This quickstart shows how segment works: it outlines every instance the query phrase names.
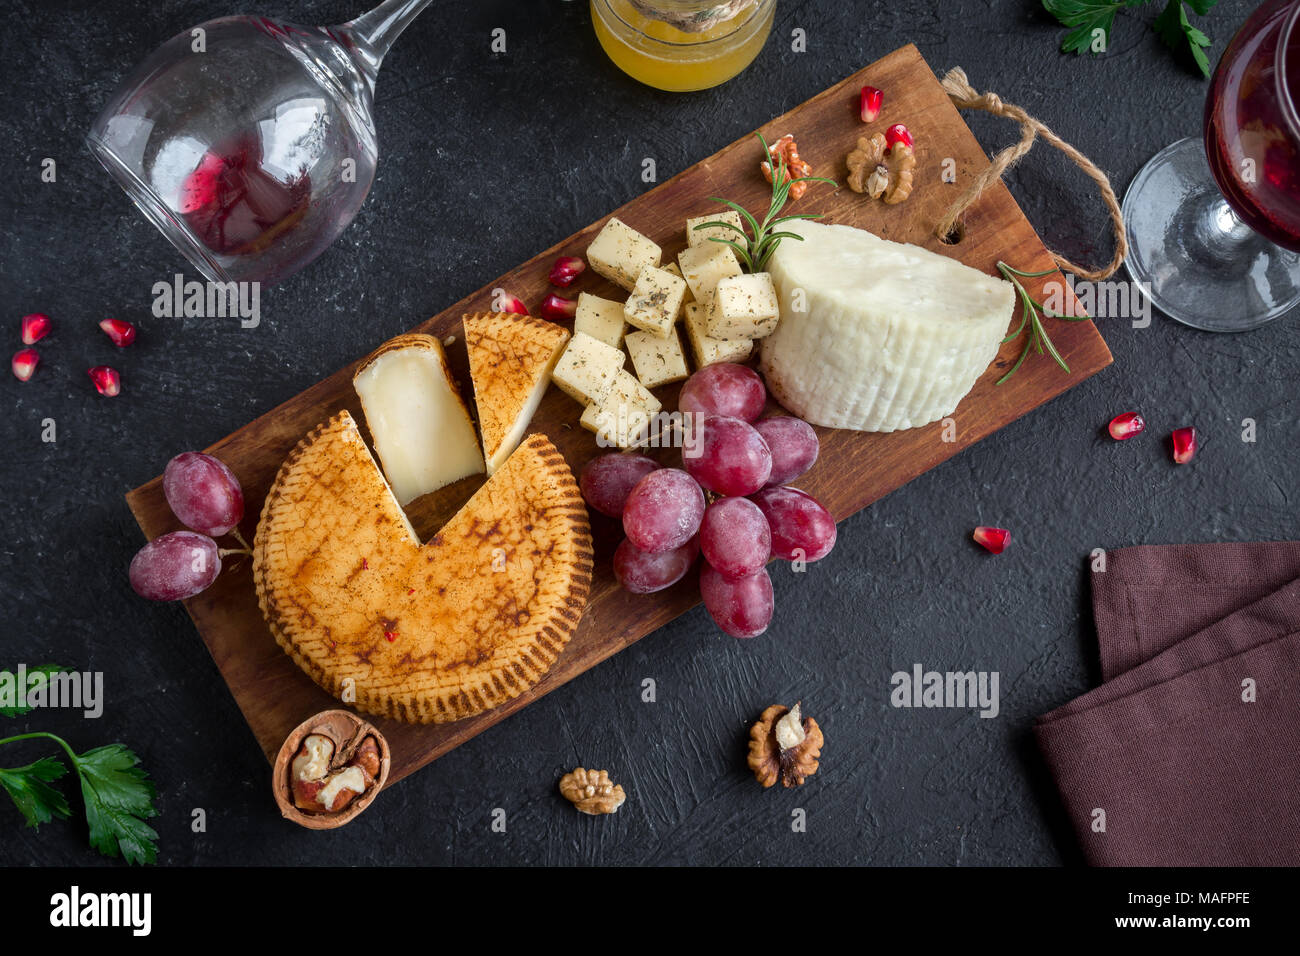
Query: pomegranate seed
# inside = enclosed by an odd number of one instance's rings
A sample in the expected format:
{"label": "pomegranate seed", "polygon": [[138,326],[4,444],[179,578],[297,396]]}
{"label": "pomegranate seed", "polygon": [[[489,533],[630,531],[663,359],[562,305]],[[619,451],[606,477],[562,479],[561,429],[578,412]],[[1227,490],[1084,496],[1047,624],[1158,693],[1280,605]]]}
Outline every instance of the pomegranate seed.
{"label": "pomegranate seed", "polygon": [[994,554],[1002,553],[1009,541],[1009,530],[991,527],[981,526],[974,529],[973,538],[976,542]]}
{"label": "pomegranate seed", "polygon": [[1184,464],[1190,461],[1196,453],[1198,446],[1196,431],[1194,427],[1187,427],[1174,430],[1171,435],[1174,462],[1178,464]]}
{"label": "pomegranate seed", "polygon": [[25,382],[31,379],[41,359],[36,349],[28,347],[20,350],[12,357],[11,366],[13,373],[18,380]]}
{"label": "pomegranate seed", "polygon": [[397,637],[397,631],[384,630],[384,636],[388,642],[394,642]]}
{"label": "pomegranate seed", "polygon": [[527,308],[519,298],[507,292],[501,291],[494,301],[494,310],[500,313],[528,315],[529,313]]}
{"label": "pomegranate seed", "polygon": [[1109,434],[1116,440],[1126,440],[1144,431],[1146,424],[1140,413],[1130,412],[1115,417],[1108,425]]}
{"label": "pomegranate seed", "polygon": [[573,284],[586,268],[586,263],[582,258],[574,256],[562,256],[557,259],[550,272],[549,279],[551,284],[562,288],[566,288]]}
{"label": "pomegranate seed", "polygon": [[892,148],[895,143],[901,142],[909,149],[913,148],[913,140],[912,136],[905,125],[901,124],[895,124],[886,130],[885,135],[887,147]]}
{"label": "pomegranate seed", "polygon": [[862,86],[860,96],[860,116],[863,123],[873,122],[880,115],[883,94],[881,90],[872,86]]}
{"label": "pomegranate seed", "polygon": [[21,324],[21,340],[26,345],[33,345],[48,334],[51,329],[51,322],[48,316],[42,313],[32,313],[22,317]]}
{"label": "pomegranate seed", "polygon": [[89,369],[88,373],[94,383],[97,390],[101,395],[108,397],[114,397],[118,395],[121,389],[119,373],[113,368],[106,366],[97,366]]}
{"label": "pomegranate seed", "polygon": [[123,348],[132,344],[136,337],[136,328],[129,322],[118,319],[105,319],[99,323],[99,327],[105,332],[117,347]]}
{"label": "pomegranate seed", "polygon": [[576,313],[577,304],[576,300],[569,299],[550,293],[543,302],[539,311],[541,317],[550,321],[565,319],[572,319]]}

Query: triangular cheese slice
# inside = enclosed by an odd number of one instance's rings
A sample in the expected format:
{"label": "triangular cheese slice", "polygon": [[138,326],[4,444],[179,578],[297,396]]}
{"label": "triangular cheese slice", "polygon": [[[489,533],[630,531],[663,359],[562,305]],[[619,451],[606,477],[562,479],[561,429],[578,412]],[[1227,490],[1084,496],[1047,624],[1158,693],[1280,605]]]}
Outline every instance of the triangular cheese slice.
{"label": "triangular cheese slice", "polygon": [[543,677],[573,634],[584,610],[592,578],[592,545],[586,509],[570,468],[546,436],[533,433],[434,538],[420,545],[349,413],[343,411],[308,434],[284,462],[264,504],[254,544],[254,579],[260,607],[277,642],[321,687],[341,698],[350,690],[357,708],[371,714],[417,723],[452,721],[480,713],[519,695]]}
{"label": "triangular cheese slice", "polygon": [[551,373],[570,336],[564,328],[531,316],[500,313],[477,313],[463,317],[464,331],[488,473],[492,474],[509,456],[523,437],[550,382]]}

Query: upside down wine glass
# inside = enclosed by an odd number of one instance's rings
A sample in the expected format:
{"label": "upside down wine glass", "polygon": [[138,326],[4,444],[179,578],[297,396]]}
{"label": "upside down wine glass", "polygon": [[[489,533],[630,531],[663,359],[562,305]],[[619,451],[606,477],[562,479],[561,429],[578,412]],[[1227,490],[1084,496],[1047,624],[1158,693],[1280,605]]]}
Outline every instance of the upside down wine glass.
{"label": "upside down wine glass", "polygon": [[1130,248],[1127,267],[1158,308],[1181,323],[1209,331],[1247,331],[1274,320],[1300,303],[1300,0],[1268,0],[1253,13],[1230,42],[1216,70],[1206,104],[1203,139],[1184,139],[1159,152],[1139,173],[1125,195],[1123,206]]}
{"label": "upside down wine glass", "polygon": [[377,158],[372,96],[380,63],[397,37],[430,0],[386,0],[364,15],[335,27],[304,27],[255,16],[233,16],[209,21],[173,37],[152,53],[119,87],[94,122],[87,138],[89,148],[146,215],[209,281],[276,283],[320,256],[355,216],[373,183]]}

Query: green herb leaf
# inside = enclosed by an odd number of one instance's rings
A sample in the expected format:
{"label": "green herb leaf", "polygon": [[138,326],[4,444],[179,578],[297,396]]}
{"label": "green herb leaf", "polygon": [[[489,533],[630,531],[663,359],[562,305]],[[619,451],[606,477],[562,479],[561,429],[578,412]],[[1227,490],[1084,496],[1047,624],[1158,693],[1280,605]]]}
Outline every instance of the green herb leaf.
{"label": "green herb leaf", "polygon": [[9,795],[30,826],[34,828],[55,818],[65,819],[70,816],[70,808],[63,794],[47,784],[67,774],[66,768],[59,760],[52,758],[42,758],[34,763],[16,769],[0,769],[0,785]]}
{"label": "green herb leaf", "polygon": [[[1043,355],[1045,351],[1069,374],[1070,368],[1052,342],[1042,321],[1045,316],[1063,318],[1047,310],[1033,299],[1020,281],[1020,277],[1035,278],[1044,276],[1057,271],[1053,269],[1036,272],[1027,272],[1016,269],[999,260],[997,267],[1004,277],[1014,285],[1022,311],[1021,321],[1016,330],[1003,339],[1001,345],[1017,339],[1028,326],[1028,332],[1024,345],[1016,362],[995,384],[1000,385],[1010,379],[1021,366],[1031,351]],[[1083,316],[1076,320],[1087,319]]]}
{"label": "green herb leaf", "polygon": [[[60,665],[48,664],[26,669],[26,674],[40,673],[44,675],[47,681],[54,674],[67,672],[68,669]],[[25,705],[10,707],[0,707],[0,717],[10,718],[27,714],[34,708]],[[0,671],[0,676],[9,675],[11,680],[16,681],[17,677],[13,672],[5,671]]]}
{"label": "green herb leaf", "polygon": [[791,186],[801,182],[815,182],[838,185],[835,180],[822,177],[804,177],[790,179],[783,155],[774,157],[761,133],[755,133],[762,147],[765,162],[772,162],[772,190],[768,211],[761,223],[743,207],[736,202],[718,197],[710,197],[711,201],[719,202],[738,212],[749,229],[748,233],[732,224],[716,222],[700,224],[696,229],[716,225],[725,225],[741,234],[744,242],[716,236],[709,237],[710,241],[730,245],[750,273],[762,272],[780,241],[790,238],[802,241],[803,237],[793,233],[775,231],[780,224],[798,219],[820,219],[819,215],[795,214],[777,218],[788,199]]}
{"label": "green herb leaf", "polygon": [[[1190,23],[1183,0],[1168,0],[1164,9],[1154,22],[1153,27],[1167,46],[1176,51],[1183,48],[1189,49],[1195,62],[1204,76],[1208,78],[1211,72],[1208,57],[1205,51],[1213,43],[1208,36]],[[1216,0],[1189,1],[1196,13],[1203,15],[1212,8]]]}
{"label": "green herb leaf", "polygon": [[156,792],[146,773],[138,765],[140,761],[136,754],[121,744],[109,744],[77,756],[73,764],[80,775],[91,845],[106,856],[117,856],[119,852],[128,863],[155,863],[157,833],[143,821],[158,814],[153,804]]}
{"label": "green herb leaf", "polygon": [[1065,36],[1061,45],[1061,51],[1079,53],[1093,51],[1096,30],[1101,30],[1104,42],[1103,49],[1108,49],[1110,44],[1110,32],[1117,12],[1123,8],[1141,5],[1149,0],[1042,0],[1044,8],[1064,25],[1072,28]]}

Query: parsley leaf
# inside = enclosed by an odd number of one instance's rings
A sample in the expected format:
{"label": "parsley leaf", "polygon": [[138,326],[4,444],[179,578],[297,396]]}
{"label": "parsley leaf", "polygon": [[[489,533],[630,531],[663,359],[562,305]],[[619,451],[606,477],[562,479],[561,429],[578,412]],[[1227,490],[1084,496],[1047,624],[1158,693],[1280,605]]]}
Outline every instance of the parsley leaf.
{"label": "parsley leaf", "polygon": [[[44,738],[53,740],[65,751],[80,781],[91,846],[106,856],[121,856],[131,864],[156,862],[156,832],[144,822],[158,813],[153,803],[157,792],[134,752],[120,744],[105,745],[78,756],[62,738],[47,732],[33,732],[0,740],[0,746],[17,741]],[[67,773],[63,764],[55,758],[44,758],[26,767],[0,770],[0,783],[31,826],[70,816],[69,805],[61,792],[47,785]]]}
{"label": "parsley leaf", "polygon": [[70,809],[62,793],[47,784],[67,774],[66,767],[55,758],[43,758],[27,766],[13,769],[0,769],[0,785],[9,795],[30,826],[34,828],[55,818],[65,819],[70,816]]}
{"label": "parsley leaf", "polygon": [[[1190,23],[1183,0],[1168,0],[1167,5],[1154,22],[1153,27],[1167,46],[1175,50],[1187,46],[1203,75],[1208,78],[1211,72],[1206,50],[1212,42],[1208,36]],[[1188,0],[1195,11],[1203,16],[1213,6],[1216,0]]]}
{"label": "parsley leaf", "polygon": [[[1080,54],[1086,52],[1101,53],[1108,49],[1115,16],[1121,9],[1145,6],[1151,0],[1042,0],[1043,7],[1065,26],[1070,27],[1061,44],[1062,51]],[[1189,21],[1186,6],[1199,15],[1207,15],[1218,0],[1167,0],[1165,8],[1151,26],[1169,47],[1175,50],[1188,48],[1202,74],[1209,78],[1211,71],[1206,49],[1213,43],[1208,36]],[[1098,30],[1102,41],[1100,45],[1096,44]]]}
{"label": "parsley leaf", "polygon": [[139,757],[121,744],[111,744],[94,749],[74,758],[74,765],[80,776],[91,845],[106,856],[117,856],[119,851],[127,863],[153,863],[156,859],[156,832],[143,821],[158,814],[153,805],[155,789],[147,774],[138,767]]}
{"label": "parsley leaf", "polygon": [[1083,53],[1092,49],[1097,29],[1103,32],[1104,43],[1101,52],[1109,47],[1111,30],[1116,13],[1122,8],[1140,5],[1148,0],[1043,0],[1044,8],[1066,26],[1073,27],[1064,37],[1061,46],[1063,52]]}
{"label": "parsley leaf", "polygon": [[[44,675],[46,680],[54,674],[67,672],[67,668],[60,665],[49,664],[36,667],[27,668],[26,674],[40,673]],[[15,706],[13,707],[0,707],[0,717],[10,718],[25,715],[34,708],[30,706]],[[16,681],[17,675],[8,671],[0,671],[0,676],[9,675],[10,680]]]}

